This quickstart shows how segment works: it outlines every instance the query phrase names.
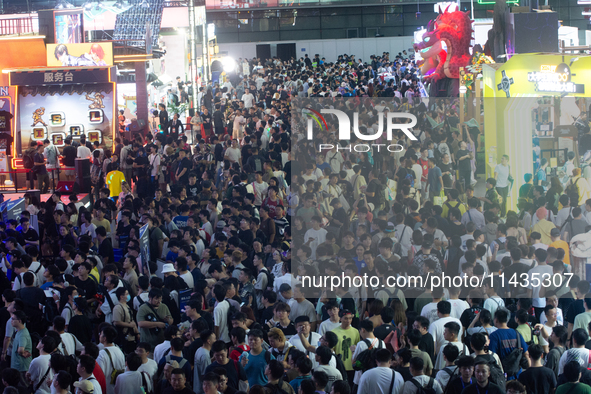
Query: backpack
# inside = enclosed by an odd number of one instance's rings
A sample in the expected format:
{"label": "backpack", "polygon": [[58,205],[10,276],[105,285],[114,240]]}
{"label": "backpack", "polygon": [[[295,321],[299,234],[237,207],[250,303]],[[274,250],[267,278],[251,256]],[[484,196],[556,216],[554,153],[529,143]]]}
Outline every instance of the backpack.
{"label": "backpack", "polygon": [[266,275],[267,279],[267,289],[272,290],[273,290],[274,280],[275,279],[273,274],[265,268],[260,272],[262,272]]}
{"label": "backpack", "polygon": [[409,180],[410,182],[410,186],[414,188],[415,180],[412,173],[409,171],[413,171],[407,169],[406,172],[406,174],[404,178],[405,180]]}
{"label": "backpack", "polygon": [[578,200],[579,192],[579,188],[577,184],[578,182],[582,177],[579,177],[573,184],[572,181],[570,185],[566,187],[564,195],[565,194],[569,196],[569,197],[572,196],[576,195]]}
{"label": "backpack", "polygon": [[264,387],[270,389],[269,392],[272,394],[290,394],[282,388],[284,382],[281,378],[276,385],[274,384],[269,383],[264,386]]}
{"label": "backpack", "polygon": [[447,214],[445,217],[445,219],[449,219],[449,215],[452,208],[458,208],[461,204],[460,200],[455,202],[457,203],[455,207],[452,207],[448,200],[443,204],[446,205],[448,209]]}
{"label": "backpack", "polygon": [[490,372],[489,381],[497,385],[503,389],[506,385],[506,380],[505,375],[500,367],[496,362],[496,361],[493,360],[488,362]]}
{"label": "backpack", "polygon": [[232,320],[233,316],[239,311],[226,299],[225,301],[228,303],[229,307],[227,313],[227,321],[228,329],[230,332],[233,328],[232,324]]}
{"label": "backpack", "polygon": [[416,394],[436,394],[436,391],[433,386],[434,386],[434,379],[430,377],[429,380],[427,387],[424,387],[413,378],[409,381],[415,385],[417,389]]}
{"label": "backpack", "polygon": [[49,299],[43,307],[43,312],[44,322],[50,326],[53,324],[53,321],[56,316],[60,316],[60,314],[57,306],[53,299]]}
{"label": "backpack", "polygon": [[386,187],[385,185],[378,181],[376,181],[377,183],[377,188],[375,194],[375,199],[377,206],[379,206],[385,203],[386,203],[385,193]]}
{"label": "backpack", "polygon": [[353,369],[356,371],[366,371],[377,366],[375,358],[375,354],[377,350],[385,347],[383,341],[378,339],[377,347],[373,347],[372,343],[369,339],[364,339],[363,342],[367,345],[367,349],[362,351],[357,357],[355,362],[353,365]]}
{"label": "backpack", "polygon": [[523,358],[523,350],[521,344],[520,334],[514,330],[515,334],[516,332],[517,347],[512,350],[506,357],[502,358],[502,365],[507,377],[516,376],[521,368],[520,364],[521,364]]}
{"label": "backpack", "polygon": [[113,370],[112,370],[110,378],[110,382],[113,386],[116,383],[117,377],[125,372],[125,370],[119,370],[115,369],[112,357],[108,349],[104,349],[106,352],[108,356]]}
{"label": "backpack", "polygon": [[34,150],[29,149],[24,152],[23,157],[23,167],[26,169],[33,169],[34,167]]}
{"label": "backpack", "polygon": [[333,356],[335,357],[336,361],[336,369],[340,372],[342,376],[347,376],[347,371],[342,360],[341,355],[338,355],[333,352]]}

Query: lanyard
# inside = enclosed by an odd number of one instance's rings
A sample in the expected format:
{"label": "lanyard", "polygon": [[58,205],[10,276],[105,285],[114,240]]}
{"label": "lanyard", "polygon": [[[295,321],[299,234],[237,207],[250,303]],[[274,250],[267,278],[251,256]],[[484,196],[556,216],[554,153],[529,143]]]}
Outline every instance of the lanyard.
{"label": "lanyard", "polygon": [[[463,379],[460,379],[461,382],[464,390],[465,386]],[[472,379],[470,379],[470,383],[468,384],[472,384]]]}

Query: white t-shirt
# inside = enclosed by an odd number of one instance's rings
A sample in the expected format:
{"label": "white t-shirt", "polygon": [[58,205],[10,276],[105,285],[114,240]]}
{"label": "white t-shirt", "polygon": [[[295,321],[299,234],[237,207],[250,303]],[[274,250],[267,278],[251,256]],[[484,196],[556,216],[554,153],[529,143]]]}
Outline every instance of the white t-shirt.
{"label": "white t-shirt", "polygon": [[75,352],[84,350],[84,346],[73,334],[67,333],[60,334],[62,341],[60,349],[64,350],[64,347],[66,352],[62,351],[63,354],[71,355],[75,355]]}
{"label": "white t-shirt", "polygon": [[80,145],[77,149],[77,158],[89,158],[91,157],[91,153],[90,149],[83,145]]}
{"label": "white t-shirt", "polygon": [[[355,360],[361,353],[369,348],[365,342],[366,341],[362,340],[356,344],[355,350],[352,356],[352,359]],[[380,349],[385,348],[384,342],[378,338],[367,338],[371,342],[371,346],[376,349]],[[355,372],[354,379],[354,384],[359,384],[361,377],[363,372],[360,370]]]}
{"label": "white t-shirt", "polygon": [[460,320],[449,316],[448,317],[444,317],[437,320],[431,324],[429,328],[429,332],[432,336],[434,340],[435,346],[434,352],[438,353],[440,348],[443,344],[447,342],[443,336],[444,329],[444,325],[449,322],[455,322],[459,324],[460,330],[458,334],[459,339],[462,335],[463,330],[462,328],[462,324]]}
{"label": "white t-shirt", "polygon": [[[529,270],[528,274],[529,278],[529,283],[528,288],[532,290],[532,305],[537,308],[543,308],[546,306],[546,302],[545,298],[540,298],[539,293],[543,282],[548,281],[553,277],[553,270],[552,266],[546,264],[542,265],[538,265],[530,270]],[[535,287],[533,285],[535,281],[539,283],[539,285]]]}
{"label": "white t-shirt", "polygon": [[164,342],[160,344],[155,347],[153,352],[154,360],[155,360],[157,364],[162,358],[166,352],[170,349],[171,345],[169,340],[165,340]]}
{"label": "white t-shirt", "polygon": [[[445,362],[443,354],[443,350],[447,344],[451,343],[446,340],[440,348],[435,361],[434,365],[434,369],[442,370],[445,366]],[[468,347],[462,342],[450,342],[459,350],[459,357],[471,354]]]}
{"label": "white t-shirt", "polygon": [[[93,394],[103,394],[102,389],[99,382],[98,381],[95,377],[93,373],[87,380],[92,383],[94,389]],[[80,377],[79,381],[85,380],[81,378]]]}
{"label": "white t-shirt", "polygon": [[138,297],[145,303],[148,302],[148,292],[144,292],[138,295],[138,296],[134,297],[133,302],[133,308],[138,312],[140,305],[141,307],[140,302],[138,299]]}
{"label": "white t-shirt", "polygon": [[498,174],[497,175],[496,180],[497,180],[496,187],[503,188],[508,186],[509,166],[505,166],[500,164],[498,164],[495,168],[494,172]]}
{"label": "white t-shirt", "polygon": [[422,308],[421,315],[422,316],[427,318],[431,324],[439,318],[437,312],[437,303],[435,302],[431,302],[426,305]]}
{"label": "white t-shirt", "polygon": [[572,348],[563,353],[560,359],[559,364],[559,375],[564,372],[564,367],[567,362],[575,360],[579,363],[582,367],[587,368],[591,366],[591,363],[589,363],[591,352],[591,350],[584,348]]}
{"label": "white t-shirt", "polygon": [[[139,388],[143,385],[142,373],[137,371],[127,371],[117,377],[115,387],[115,392],[119,394],[130,394],[134,393],[141,392]],[[146,381],[147,388],[145,388],[146,392],[151,392],[151,383],[150,379],[145,377]]]}
{"label": "white t-shirt", "polygon": [[151,176],[157,176],[158,174],[158,167],[160,166],[161,162],[160,155],[156,154],[150,154],[149,157],[149,163],[152,168],[151,171]]}
{"label": "white t-shirt", "polygon": [[[299,336],[300,335],[295,335],[290,338],[289,342],[300,351],[304,352],[307,356],[311,360],[313,365],[314,370],[319,364],[315,359],[314,355],[305,349]],[[307,339],[311,346],[316,346],[321,337],[321,335],[315,332],[311,332]]]}
{"label": "white t-shirt", "polygon": [[[113,371],[113,365],[116,370],[125,370],[126,367],[125,362],[125,357],[123,353],[119,347],[115,346],[110,346],[112,347],[105,348],[100,351],[97,360],[96,360],[101,368],[105,375],[106,379],[107,394],[115,394],[115,385],[110,383],[110,377]],[[111,357],[107,353],[108,351]]]}
{"label": "white t-shirt", "polygon": [[29,272],[36,274],[37,278],[37,283],[42,285],[45,281],[43,275],[45,271],[45,269],[41,264],[41,263],[37,261],[33,261],[29,267]]}
{"label": "white t-shirt", "polygon": [[[413,382],[408,381],[404,383],[404,384],[400,392],[401,394],[412,393],[418,393],[418,390]],[[422,386],[427,387],[431,378],[425,375],[421,375],[412,378]],[[433,383],[433,388],[436,394],[444,394],[440,384],[436,380],[435,379]]]}
{"label": "white t-shirt", "polygon": [[[358,384],[359,386],[358,393],[373,393],[394,394],[399,394],[404,384],[404,381],[400,373],[386,367],[376,367],[365,372],[361,377]],[[389,392],[394,377],[394,385],[391,393]]]}
{"label": "white t-shirt", "polygon": [[315,260],[316,256],[315,252],[318,246],[326,241],[326,235],[328,231],[321,227],[318,231],[313,228],[309,228],[306,232],[304,236],[304,242],[307,242],[309,238],[315,239],[308,244],[312,252],[310,258]]}
{"label": "white t-shirt", "polygon": [[318,333],[322,336],[327,332],[332,330],[340,326],[340,321],[336,322],[332,322],[329,318],[321,323],[318,329]]}
{"label": "white t-shirt", "polygon": [[444,367],[447,368],[451,372],[451,376],[447,371],[444,371],[443,369],[437,372],[435,379],[441,386],[444,390],[447,386],[449,382],[452,377],[458,376],[458,367],[456,366],[452,366],[448,367]]}
{"label": "white t-shirt", "polygon": [[227,313],[229,309],[229,302],[222,301],[218,303],[214,310],[214,323],[216,327],[219,327],[219,339],[227,343],[231,340],[229,335],[227,323]]}
{"label": "white t-shirt", "polygon": [[139,372],[146,372],[150,377],[152,381],[156,375],[158,368],[157,362],[153,360],[148,358],[146,363],[143,363],[138,369]]}
{"label": "white t-shirt", "polygon": [[[557,323],[560,325],[564,325],[564,320],[563,313],[561,308],[556,308],[557,310]],[[541,324],[545,324],[547,321],[547,319],[545,315],[545,312],[543,311],[540,316],[540,322]]]}
{"label": "white t-shirt", "polygon": [[241,155],[240,149],[231,147],[226,149],[225,156],[228,160],[235,162],[239,162]]}
{"label": "white t-shirt", "polygon": [[244,103],[244,107],[246,108],[250,108],[253,106],[254,96],[250,93],[246,94],[243,94],[241,98],[241,99]]}
{"label": "white t-shirt", "polygon": [[[53,378],[53,372],[49,366],[51,355],[40,355],[33,359],[30,364],[29,371],[34,388],[38,386],[43,378],[43,382],[35,393],[36,394],[51,394],[51,389],[47,384],[47,380]],[[49,372],[46,376],[46,374],[49,369]]]}
{"label": "white t-shirt", "polygon": [[505,303],[503,299],[498,296],[494,296],[485,300],[484,304],[484,308],[490,311],[492,317],[494,315],[498,308],[503,307],[505,307]]}
{"label": "white t-shirt", "polygon": [[447,301],[451,304],[452,308],[450,316],[459,319],[465,310],[470,308],[469,304],[465,301],[460,299],[448,299]]}
{"label": "white t-shirt", "polygon": [[193,391],[198,394],[203,393],[202,384],[200,380],[200,376],[203,376],[207,367],[211,364],[210,352],[202,347],[201,347],[195,352],[194,362]]}

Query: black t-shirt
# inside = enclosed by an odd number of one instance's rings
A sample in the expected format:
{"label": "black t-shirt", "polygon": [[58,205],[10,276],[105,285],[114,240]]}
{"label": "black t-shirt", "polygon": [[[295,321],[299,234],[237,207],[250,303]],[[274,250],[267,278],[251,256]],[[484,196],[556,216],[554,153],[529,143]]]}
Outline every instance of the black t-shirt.
{"label": "black t-shirt", "polygon": [[545,367],[533,367],[525,370],[519,375],[518,380],[526,386],[528,394],[547,393],[551,393],[557,386],[557,382],[556,377],[552,369]]}
{"label": "black t-shirt", "polygon": [[196,351],[204,344],[200,338],[197,338],[192,341],[190,345],[183,348],[183,357],[187,360],[188,360],[191,365],[194,365],[194,360]]}
{"label": "black t-shirt", "polygon": [[238,238],[243,242],[248,245],[252,245],[254,241],[254,235],[251,230],[248,230],[244,231],[240,230],[238,234]]}
{"label": "black t-shirt", "polygon": [[409,367],[405,367],[399,366],[400,367],[396,367],[395,370],[396,371],[401,374],[402,377],[405,382],[411,380],[413,376],[412,375]]}
{"label": "black t-shirt", "polygon": [[580,314],[585,313],[584,302],[583,300],[575,300],[568,308],[566,315],[566,322],[574,324],[575,317]]}
{"label": "black t-shirt", "polygon": [[0,337],[4,338],[5,336],[6,324],[8,320],[11,316],[10,312],[8,312],[7,307],[3,307],[1,308],[0,309]]}
{"label": "black t-shirt", "polygon": [[78,290],[82,289],[84,295],[87,300],[93,298],[97,293],[97,284],[92,278],[88,277],[87,280],[83,281],[80,278],[76,277],[75,279],[75,283],[76,287]]}
{"label": "black t-shirt", "polygon": [[120,236],[129,237],[130,232],[133,227],[132,223],[130,223],[126,226],[123,222],[124,221],[120,221],[117,226],[116,233],[116,235]]}
{"label": "black t-shirt", "polygon": [[[92,325],[90,321],[86,315],[74,315],[70,320],[68,327],[68,332],[72,334],[82,343],[86,343],[92,341]],[[88,279],[91,281],[93,279]]]}
{"label": "black t-shirt", "polygon": [[203,124],[205,131],[211,131],[211,127],[212,117],[210,113],[206,114],[202,113],[201,116]]}
{"label": "black t-shirt", "polygon": [[223,127],[223,114],[220,110],[216,110],[213,114],[213,122],[215,127]]}
{"label": "black t-shirt", "polygon": [[197,183],[193,184],[195,185],[187,185],[186,189],[187,191],[187,195],[194,198],[197,197],[201,190],[201,186]]}
{"label": "black t-shirt", "polygon": [[395,326],[391,324],[383,324],[374,329],[374,335],[379,339],[383,341],[395,328]]}
{"label": "black t-shirt", "polygon": [[[377,195],[379,193],[383,193],[384,188],[380,181],[376,179],[372,179],[369,183],[365,192],[374,193],[374,197],[367,197],[368,202],[374,203],[378,202]],[[383,198],[380,200],[383,201]]]}
{"label": "black t-shirt", "polygon": [[75,165],[75,160],[77,157],[77,148],[70,145],[66,145],[68,146],[65,146],[62,153],[64,157],[63,160],[64,165],[68,167],[74,167]]}
{"label": "black t-shirt", "polygon": [[104,259],[108,258],[108,263],[113,263],[114,261],[114,254],[110,239],[106,238],[99,246],[98,254]]}
{"label": "black t-shirt", "polygon": [[179,178],[179,183],[184,184],[188,184],[188,178],[192,165],[191,160],[186,157],[182,159],[182,160],[178,165],[178,169],[177,174],[180,174],[183,170],[183,168],[187,168],[184,174]]}
{"label": "black t-shirt", "polygon": [[467,158],[463,160],[459,160],[459,157],[460,158],[469,154],[470,154],[470,151],[466,150],[459,150],[457,153],[456,157],[458,158],[458,169],[461,171],[469,171],[471,167],[470,166],[471,159]]}
{"label": "black t-shirt", "polygon": [[[213,371],[216,368],[221,367],[225,369],[227,374],[228,380],[228,386],[238,389],[239,387],[239,381],[247,381],[247,376],[242,366],[239,362],[229,359],[229,362],[224,365],[222,365],[215,361],[206,368],[205,373],[206,374]],[[239,376],[238,373],[238,369],[239,371]]]}
{"label": "black t-shirt", "polygon": [[455,378],[451,379],[451,380],[446,388],[446,392],[451,393],[455,393],[459,394],[463,392],[463,390],[469,386],[473,383],[476,382],[475,378],[471,378],[470,383],[467,383],[463,382],[460,376],[456,376]]}
{"label": "black t-shirt", "polygon": [[494,384],[489,382],[486,387],[480,387],[476,382],[466,387],[461,393],[464,394],[504,394],[504,391],[498,386]]}
{"label": "black t-shirt", "polygon": [[147,168],[149,164],[150,164],[147,156],[141,155],[143,156],[138,156],[135,160],[135,164],[139,166],[143,166],[144,167],[135,168],[138,177],[144,177],[148,175]]}
{"label": "black t-shirt", "polygon": [[195,394],[193,390],[190,389],[188,385],[185,385],[184,389],[182,390],[176,391],[178,390],[174,390],[172,386],[167,388],[162,391],[162,394]]}
{"label": "black t-shirt", "polygon": [[444,188],[452,188],[453,185],[452,178],[451,174],[453,174],[453,165],[451,162],[447,164],[439,163],[439,167],[442,173],[446,172],[450,172],[450,174],[446,174],[442,176],[443,184]]}
{"label": "black t-shirt", "polygon": [[421,340],[418,345],[419,349],[425,352],[429,355],[433,362],[434,362],[435,358],[434,351],[434,340],[431,334],[429,333],[425,333],[427,334],[422,335]]}
{"label": "black t-shirt", "polygon": [[463,312],[460,318],[463,327],[466,328],[469,326],[477,314],[481,312],[483,308],[479,306],[473,306]]}
{"label": "black t-shirt", "polygon": [[31,227],[30,226],[27,232],[23,232],[21,231],[22,236],[25,241],[38,241],[39,239],[39,237],[36,231]]}

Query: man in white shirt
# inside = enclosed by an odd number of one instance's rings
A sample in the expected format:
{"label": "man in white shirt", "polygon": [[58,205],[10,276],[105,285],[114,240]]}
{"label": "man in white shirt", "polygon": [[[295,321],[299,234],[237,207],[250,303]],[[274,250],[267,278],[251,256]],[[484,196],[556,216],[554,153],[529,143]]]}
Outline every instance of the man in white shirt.
{"label": "man in white shirt", "polygon": [[[546,260],[548,254],[546,250],[542,249],[536,249],[534,253],[534,258],[537,263],[537,266],[528,271],[529,281],[527,293],[532,299],[532,305],[536,311],[536,315],[539,316],[543,311],[546,304],[545,298],[539,296],[541,287],[543,282],[553,277],[553,268],[547,264]],[[535,283],[538,286],[534,286]]]}
{"label": "man in white shirt", "polygon": [[437,308],[438,303],[442,300],[443,296],[443,287],[435,287],[432,292],[432,301],[423,307],[420,315],[429,319],[429,323],[431,324],[439,318]]}
{"label": "man in white shirt", "polygon": [[227,321],[227,314],[230,306],[229,302],[225,300],[227,291],[225,287],[221,285],[216,285],[214,288],[214,295],[218,304],[215,306],[213,315],[214,321],[214,331],[217,339],[218,338],[228,344],[231,340],[229,333]]}
{"label": "man in white shirt", "polygon": [[100,308],[101,312],[105,315],[105,322],[112,323],[113,313],[113,308],[120,303],[115,293],[120,281],[118,277],[114,275],[109,275],[105,280],[104,285],[108,292],[108,296],[111,298],[112,302],[110,302],[105,297],[105,301],[101,304]]}
{"label": "man in white shirt", "polygon": [[253,105],[254,100],[254,96],[250,93],[250,89],[249,88],[245,88],[245,93],[242,95],[241,99],[244,103],[244,107],[247,108],[247,109],[252,107]]}
{"label": "man in white shirt", "polygon": [[[352,357],[352,362],[354,366],[357,359],[362,352],[370,348],[375,349],[385,349],[386,347],[383,341],[376,337],[373,333],[373,322],[369,320],[362,320],[359,324],[359,333],[361,340],[355,347]],[[363,371],[359,370],[355,372],[354,380],[354,384],[359,385]]]}
{"label": "man in white shirt", "polygon": [[440,348],[446,343],[444,336],[444,328],[445,324],[452,321],[457,323],[461,326],[457,337],[461,337],[462,333],[462,325],[460,320],[450,316],[451,312],[451,304],[447,301],[440,301],[437,306],[437,308],[439,319],[430,324],[429,328],[429,332],[432,336],[434,340],[435,349],[434,350],[435,354],[439,353]]}
{"label": "man in white shirt", "polygon": [[75,355],[77,351],[81,352],[84,348],[84,346],[73,334],[65,332],[66,320],[61,316],[56,316],[53,321],[53,330],[59,333],[61,337],[62,341],[59,348],[62,353],[67,356],[71,355]]}
{"label": "man in white shirt", "polygon": [[29,370],[26,374],[32,384],[35,394],[51,394],[51,389],[47,383],[48,379],[50,382],[53,377],[53,372],[49,364],[52,352],[56,349],[56,345],[55,340],[51,337],[46,336],[41,339],[38,347],[40,355],[32,360],[30,364]]}
{"label": "man in white shirt", "polygon": [[311,332],[310,320],[308,316],[298,316],[295,320],[296,329],[299,335],[295,335],[290,338],[289,343],[294,346],[299,350],[303,352],[312,360],[313,367],[314,371],[318,366],[318,362],[314,356],[305,348],[302,342],[302,336],[306,339],[309,344],[316,344],[320,341],[321,335],[315,332]]}
{"label": "man in white shirt", "polygon": [[258,170],[255,174],[255,182],[252,183],[254,197],[254,202],[253,202],[256,207],[260,207],[263,201],[267,194],[268,184],[262,180],[263,172]]}
{"label": "man in white shirt", "polygon": [[115,394],[129,394],[138,392],[138,388],[143,387],[146,393],[151,392],[151,380],[147,373],[137,371],[142,364],[141,357],[135,353],[130,353],[126,359],[126,368],[125,372],[119,375],[116,380],[115,389]]}
{"label": "man in white shirt", "polygon": [[[390,368],[391,353],[386,349],[378,349],[375,354],[377,366],[363,373],[359,381],[358,393],[376,393],[399,394],[404,384],[404,381],[400,373]],[[389,391],[392,386],[392,392]]]}
{"label": "man in white shirt", "polygon": [[100,352],[96,361],[98,363],[105,375],[106,379],[107,394],[115,394],[115,383],[110,378],[113,371],[117,370],[121,371],[125,370],[125,357],[120,348],[113,344],[118,335],[117,330],[112,326],[105,326],[102,330],[99,337],[101,343],[104,347]]}
{"label": "man in white shirt", "polygon": [[446,342],[441,346],[436,358],[434,369],[440,370],[444,368],[446,363],[444,358],[443,351],[446,345],[450,344],[456,347],[459,351],[461,356],[466,356],[470,354],[468,347],[464,343],[459,340],[458,334],[460,330],[461,325],[455,322],[447,322],[444,327],[444,333],[443,335]]}
{"label": "man in white shirt", "polygon": [[77,149],[77,158],[90,158],[91,156],[91,152],[90,150],[85,144],[86,141],[81,138],[80,145]]}
{"label": "man in white shirt", "polygon": [[139,372],[143,372],[147,373],[152,382],[156,378],[156,374],[158,369],[158,365],[154,360],[149,358],[150,353],[151,349],[151,345],[145,342],[140,342],[137,347],[135,352],[141,357],[142,363],[138,369]]}
{"label": "man in white shirt", "polygon": [[316,256],[316,249],[318,246],[326,241],[327,230],[320,227],[321,221],[320,216],[313,216],[311,219],[312,228],[308,229],[304,235],[305,245],[309,246],[311,250],[311,259],[315,260]]}
{"label": "man in white shirt", "polygon": [[410,361],[410,372],[413,377],[410,381],[406,381],[402,387],[400,394],[412,394],[419,393],[419,390],[416,386],[416,384],[424,388],[429,387],[429,386],[433,388],[436,394],[443,394],[443,391],[439,383],[431,377],[424,374],[424,360],[418,357],[413,357]]}
{"label": "man in white shirt", "polygon": [[238,141],[234,138],[231,143],[231,147],[227,148],[224,155],[224,159],[229,160],[231,164],[232,163],[236,163],[241,164],[241,154],[240,150],[238,146]]}

